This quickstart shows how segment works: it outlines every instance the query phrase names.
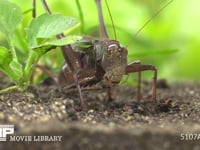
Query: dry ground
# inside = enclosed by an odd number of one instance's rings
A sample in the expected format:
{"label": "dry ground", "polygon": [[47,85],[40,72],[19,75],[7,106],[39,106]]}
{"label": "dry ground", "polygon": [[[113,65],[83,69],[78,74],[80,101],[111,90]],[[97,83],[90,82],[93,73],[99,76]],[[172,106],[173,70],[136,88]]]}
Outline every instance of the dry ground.
{"label": "dry ground", "polygon": [[[85,107],[81,112],[79,108],[79,100],[77,95],[68,95],[61,93],[53,86],[47,86],[41,85],[36,89],[34,88],[22,93],[16,91],[14,92],[0,95],[0,124],[14,124],[15,128],[15,135],[58,135],[62,136],[62,142],[0,142],[0,149],[13,149],[13,145],[16,150],[28,150],[43,149],[47,150],[52,149],[83,149],[87,150],[102,149],[111,149],[115,150],[132,149],[161,149],[165,150],[172,149],[198,149],[200,139],[192,139],[185,133],[195,133],[200,134],[200,84],[193,82],[168,84],[160,80],[158,87],[158,103],[156,104],[151,102],[148,83],[144,87],[143,93],[143,98],[141,102],[137,102],[135,97],[135,87],[121,85],[113,90],[114,100],[109,103],[106,99],[106,94],[105,90],[99,91],[90,91],[84,92]],[[3,87],[3,81],[0,86]]]}

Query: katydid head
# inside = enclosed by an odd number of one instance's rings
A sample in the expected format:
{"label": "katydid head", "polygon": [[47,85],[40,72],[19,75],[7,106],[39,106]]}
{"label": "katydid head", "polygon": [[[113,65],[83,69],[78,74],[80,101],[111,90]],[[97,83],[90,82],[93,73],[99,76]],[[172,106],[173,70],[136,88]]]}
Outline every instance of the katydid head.
{"label": "katydid head", "polygon": [[[117,40],[116,42],[116,34],[114,25],[112,17],[108,4],[107,0],[105,0],[106,5],[111,19],[115,37],[115,40],[109,40],[108,34],[106,30],[106,27],[104,22],[101,4],[101,0],[96,0],[97,10],[98,10],[98,14],[100,26],[101,39],[102,38],[107,40],[103,40],[101,49],[102,51],[101,65],[105,72],[104,77],[105,80],[109,81],[109,83],[116,84],[120,82],[122,78],[122,77],[125,73],[125,71],[127,64],[127,57],[128,53],[126,48],[121,45]],[[167,3],[154,14],[138,31],[135,35],[135,36],[139,34],[149,23],[152,19],[160,13],[164,8],[170,4],[173,0],[171,0]]]}
{"label": "katydid head", "polygon": [[[106,28],[103,17],[102,9],[101,4],[101,0],[95,0],[98,12],[99,21],[100,25],[100,32],[101,38],[105,39],[107,40],[102,40],[101,45],[101,62],[100,62],[103,69],[105,71],[104,78],[106,80],[110,83],[112,84],[116,84],[120,82],[122,78],[122,77],[125,73],[125,69],[127,64],[127,49],[121,45],[118,41],[114,40],[109,40],[108,34]],[[114,25],[112,18],[111,13],[109,9],[107,1],[105,1],[111,18],[114,31],[115,34],[115,30]],[[116,38],[116,33],[115,35],[115,40]]]}
{"label": "katydid head", "polygon": [[[116,39],[116,34],[114,25],[112,17],[108,4],[107,0],[105,0],[106,5],[111,19],[115,37],[115,40],[109,40],[109,37],[106,28],[103,16],[102,8],[101,4],[101,0],[95,0],[97,8],[99,21],[100,27],[100,38],[103,39],[101,44],[102,44],[100,49],[101,53],[101,65],[105,72],[104,77],[104,79],[108,81],[113,84],[119,83],[125,73],[125,71],[127,64],[127,57],[128,53],[126,48],[121,45]],[[149,23],[152,19],[160,13],[164,8],[170,4],[173,0],[171,0],[167,3],[154,14],[138,31],[135,35],[135,36],[139,34]]]}
{"label": "katydid head", "polygon": [[104,77],[104,79],[109,81],[109,83],[116,84],[120,82],[122,78],[122,77],[125,73],[125,69],[127,64],[127,49],[121,45],[118,41],[114,40],[105,40],[104,42],[103,40],[102,53],[101,65],[105,72]]}

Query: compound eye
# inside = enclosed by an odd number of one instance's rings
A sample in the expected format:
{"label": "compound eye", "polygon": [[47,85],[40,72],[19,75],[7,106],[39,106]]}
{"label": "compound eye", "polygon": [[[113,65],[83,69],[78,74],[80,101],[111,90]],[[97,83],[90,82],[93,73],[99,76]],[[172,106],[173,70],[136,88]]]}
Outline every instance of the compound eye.
{"label": "compound eye", "polygon": [[119,47],[115,44],[112,44],[107,47],[109,48],[107,48],[109,53],[111,53],[117,49]]}

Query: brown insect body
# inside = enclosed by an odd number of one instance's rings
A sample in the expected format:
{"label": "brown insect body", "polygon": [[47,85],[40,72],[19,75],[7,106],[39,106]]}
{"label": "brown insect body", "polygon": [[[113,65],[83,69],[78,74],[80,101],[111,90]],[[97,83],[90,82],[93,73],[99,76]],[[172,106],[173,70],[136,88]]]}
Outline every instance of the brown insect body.
{"label": "brown insect body", "polygon": [[[73,50],[80,60],[81,67],[82,68],[77,71],[77,76],[80,86],[87,86],[95,84],[103,80],[106,81],[103,83],[107,83],[109,84],[104,86],[108,86],[116,84],[120,82],[122,78],[122,77],[125,73],[125,69],[127,64],[127,50],[121,45],[120,45],[118,41],[112,40],[95,40],[90,44],[93,45],[89,48],[82,50],[84,49],[81,50],[75,46],[72,45],[73,49]],[[74,82],[73,73],[70,69],[69,65],[66,62],[62,67],[62,68],[59,74],[59,84],[63,87],[71,88],[76,86]]]}
{"label": "brown insect body", "polygon": [[[85,40],[89,43],[89,47],[85,48],[80,48],[77,44],[73,45],[66,45],[61,47],[62,52],[65,59],[65,63],[64,63],[58,76],[58,84],[64,92],[78,91],[79,96],[81,105],[83,104],[82,90],[87,90],[100,89],[93,86],[102,81],[102,85],[108,89],[108,96],[111,100],[111,90],[110,92],[111,87],[117,84],[121,81],[123,75],[135,72],[138,72],[138,76],[137,99],[140,100],[141,98],[141,91],[140,87],[141,81],[141,71],[150,70],[154,72],[153,78],[152,89],[152,98],[156,103],[156,88],[157,74],[157,70],[154,66],[150,65],[142,65],[139,61],[135,61],[127,65],[127,57],[128,53],[126,48],[121,45],[118,41],[114,40],[109,40],[108,33],[107,33],[103,17],[101,5],[101,0],[95,0],[98,12],[99,21],[100,25],[100,40]],[[45,0],[42,0],[44,6],[47,12],[51,13],[51,12],[47,5]],[[56,38],[61,38],[65,36],[63,34],[59,34]]]}

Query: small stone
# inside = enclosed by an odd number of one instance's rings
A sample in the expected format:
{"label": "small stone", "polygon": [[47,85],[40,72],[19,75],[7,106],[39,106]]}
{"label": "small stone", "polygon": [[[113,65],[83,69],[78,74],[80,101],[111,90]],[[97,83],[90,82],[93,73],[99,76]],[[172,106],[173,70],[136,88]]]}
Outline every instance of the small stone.
{"label": "small stone", "polygon": [[59,105],[59,101],[58,103],[56,100],[54,104],[57,106]]}
{"label": "small stone", "polygon": [[16,120],[13,116],[9,115],[8,118],[9,123],[10,122],[14,122]]}
{"label": "small stone", "polygon": [[189,93],[190,95],[194,95],[195,92],[192,90],[190,90]]}
{"label": "small stone", "polygon": [[127,116],[126,119],[128,121],[132,120],[133,117],[131,116]]}
{"label": "small stone", "polygon": [[65,105],[61,105],[63,106],[59,107],[63,110],[65,110]]}
{"label": "small stone", "polygon": [[91,109],[87,112],[89,113],[93,113],[94,111],[95,110]]}
{"label": "small stone", "polygon": [[58,114],[57,112],[57,115],[59,119],[63,119],[63,115],[59,112]]}
{"label": "small stone", "polygon": [[104,111],[103,114],[104,116],[108,116],[108,111]]}
{"label": "small stone", "polygon": [[0,119],[4,119],[5,117],[5,116],[1,111],[0,113]]}
{"label": "small stone", "polygon": [[28,93],[30,92],[26,93],[26,97],[27,96],[30,98],[34,98],[35,97],[33,93]]}
{"label": "small stone", "polygon": [[10,108],[12,106],[11,102],[8,101],[7,104]]}
{"label": "small stone", "polygon": [[95,119],[93,122],[92,120],[92,124],[96,124],[96,123]]}
{"label": "small stone", "polygon": [[113,122],[109,122],[108,126],[110,127],[114,127],[115,125],[115,123]]}

